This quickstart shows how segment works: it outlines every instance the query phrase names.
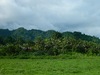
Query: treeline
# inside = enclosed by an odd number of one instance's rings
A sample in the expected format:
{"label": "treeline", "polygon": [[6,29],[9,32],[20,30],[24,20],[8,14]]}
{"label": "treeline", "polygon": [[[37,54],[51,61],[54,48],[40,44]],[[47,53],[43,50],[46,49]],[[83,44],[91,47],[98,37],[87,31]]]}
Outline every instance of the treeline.
{"label": "treeline", "polygon": [[38,56],[45,55],[50,56],[48,55],[53,56],[57,56],[57,55],[73,53],[73,52],[85,54],[92,55],[99,55],[100,53],[100,39],[96,37],[83,34],[80,32],[66,32],[62,33],[55,31],[51,30],[44,32],[45,31],[35,30],[27,30],[23,28],[18,28],[20,29],[12,30],[14,31],[4,30],[5,29],[0,30],[0,56],[15,56],[22,55],[29,56],[29,55]]}

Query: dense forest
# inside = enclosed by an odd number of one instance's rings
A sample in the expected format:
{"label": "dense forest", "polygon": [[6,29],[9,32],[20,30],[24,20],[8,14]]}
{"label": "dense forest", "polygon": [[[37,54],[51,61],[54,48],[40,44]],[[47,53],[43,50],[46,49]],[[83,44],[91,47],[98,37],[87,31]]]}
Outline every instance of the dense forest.
{"label": "dense forest", "polygon": [[73,53],[73,52],[78,53],[92,55],[99,55],[100,53],[100,39],[94,36],[90,36],[90,35],[83,34],[80,32],[74,31],[76,32],[72,32],[66,31],[68,32],[61,32],[63,33],[56,31],[52,30],[44,31],[32,29],[33,30],[27,30],[21,27],[22,28],[20,28],[13,30],[4,29],[0,29],[0,56],[15,56],[22,55],[29,56],[27,55],[39,56],[46,55],[53,56],[57,56],[57,55]]}

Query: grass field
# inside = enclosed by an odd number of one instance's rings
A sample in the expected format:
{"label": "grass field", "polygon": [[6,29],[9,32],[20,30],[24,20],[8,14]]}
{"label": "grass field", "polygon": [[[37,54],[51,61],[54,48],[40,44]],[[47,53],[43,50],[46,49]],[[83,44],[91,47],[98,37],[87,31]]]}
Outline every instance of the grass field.
{"label": "grass field", "polygon": [[99,57],[95,57],[97,58],[93,58],[77,59],[0,59],[0,75],[100,75],[100,61]]}

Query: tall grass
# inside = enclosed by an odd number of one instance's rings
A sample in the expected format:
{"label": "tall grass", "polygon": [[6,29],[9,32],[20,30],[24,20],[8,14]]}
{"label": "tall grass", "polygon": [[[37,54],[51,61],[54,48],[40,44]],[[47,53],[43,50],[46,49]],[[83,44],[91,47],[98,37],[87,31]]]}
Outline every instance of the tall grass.
{"label": "tall grass", "polygon": [[72,52],[70,53],[57,55],[53,56],[55,55],[51,56],[47,55],[40,55],[36,56],[33,54],[28,54],[30,53],[26,54],[23,54],[15,56],[0,56],[0,59],[78,59],[89,58],[100,57],[96,55],[80,54],[82,53]]}
{"label": "tall grass", "polygon": [[91,58],[83,58],[85,59],[81,58],[80,60],[80,58],[70,59],[0,59],[0,75],[100,75],[100,57],[93,57]]}

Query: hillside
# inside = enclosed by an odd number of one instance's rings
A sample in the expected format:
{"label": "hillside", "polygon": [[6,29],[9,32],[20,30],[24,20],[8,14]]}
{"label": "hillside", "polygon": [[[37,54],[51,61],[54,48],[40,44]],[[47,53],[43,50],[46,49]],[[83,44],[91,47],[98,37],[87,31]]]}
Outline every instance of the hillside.
{"label": "hillside", "polygon": [[24,40],[33,40],[38,37],[40,37],[44,39],[47,38],[53,37],[53,34],[58,33],[60,33],[62,37],[66,38],[71,37],[77,39],[79,39],[87,41],[92,41],[98,43],[100,43],[100,39],[94,36],[90,36],[90,35],[83,34],[80,32],[75,32],[77,31],[73,32],[66,32],[68,31],[61,33],[53,30],[43,31],[34,29],[30,30],[27,30],[21,27],[22,28],[20,28],[13,30],[4,29],[0,29],[0,37],[4,38],[5,39],[7,37],[11,37],[15,39],[20,38]]}
{"label": "hillside", "polygon": [[4,29],[0,29],[0,56],[18,56],[27,57],[38,56],[45,55],[47,56],[52,55],[52,56],[64,54],[73,54],[74,52],[77,53],[85,54],[90,55],[100,55],[100,39],[96,37],[84,34],[83,34],[80,32],[65,32],[61,33],[53,30],[44,31],[32,29],[33,30],[27,30],[23,28],[17,28],[19,29],[12,30]]}

